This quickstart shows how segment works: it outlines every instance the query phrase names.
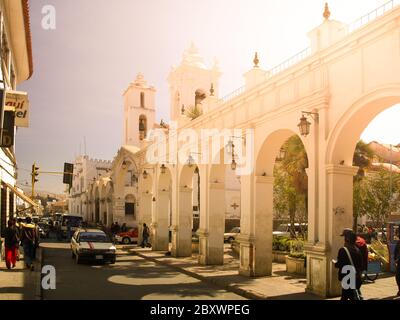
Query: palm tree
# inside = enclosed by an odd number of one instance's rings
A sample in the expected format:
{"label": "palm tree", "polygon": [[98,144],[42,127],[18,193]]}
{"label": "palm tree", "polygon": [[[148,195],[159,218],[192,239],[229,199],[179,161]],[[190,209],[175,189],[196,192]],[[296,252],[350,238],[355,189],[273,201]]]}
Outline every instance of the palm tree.
{"label": "palm tree", "polygon": [[194,105],[196,106],[191,106],[187,109],[186,114],[186,116],[193,120],[197,118],[203,114],[203,113],[202,109],[201,109],[199,104]]}
{"label": "palm tree", "polygon": [[294,237],[295,233],[295,229],[294,226],[296,214],[300,197],[304,199],[305,209],[307,213],[308,203],[308,177],[305,170],[308,166],[308,160],[306,151],[300,138],[296,135],[288,139],[283,146],[283,150],[285,151],[285,155],[282,160],[281,165],[282,170],[286,173],[294,190],[290,194],[288,201],[289,216],[291,227],[291,232]]}
{"label": "palm tree", "polygon": [[353,165],[359,167],[358,173],[355,177],[355,181],[359,181],[362,180],[365,175],[365,170],[370,167],[374,154],[373,150],[363,141],[361,140],[357,142],[356,148],[354,154],[353,161]]}
{"label": "palm tree", "polygon": [[361,210],[360,201],[362,201],[361,196],[361,183],[365,176],[365,172],[371,165],[374,154],[373,150],[363,141],[361,140],[357,143],[353,158],[353,165],[358,167],[359,169],[356,176],[354,177],[353,192],[353,229],[356,233],[357,229],[357,222],[358,218],[361,214]]}

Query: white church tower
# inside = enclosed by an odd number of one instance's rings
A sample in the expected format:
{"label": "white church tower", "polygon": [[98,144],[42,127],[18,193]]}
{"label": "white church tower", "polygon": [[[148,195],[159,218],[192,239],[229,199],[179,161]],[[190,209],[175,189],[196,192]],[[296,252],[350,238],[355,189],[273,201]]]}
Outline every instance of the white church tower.
{"label": "white church tower", "polygon": [[170,117],[172,121],[177,121],[184,116],[186,110],[193,107],[207,96],[210,94],[211,87],[213,87],[213,95],[218,97],[219,87],[219,80],[220,74],[216,61],[212,68],[207,68],[195,45],[192,43],[189,49],[184,52],[183,58],[181,64],[175,68],[173,67],[168,77],[168,80],[170,88]]}
{"label": "white church tower", "polygon": [[155,121],[155,95],[156,91],[154,87],[148,85],[142,74],[138,74],[135,81],[131,83],[124,93],[124,106],[123,145],[132,145],[140,148],[144,139],[145,139],[149,130],[153,128]]}

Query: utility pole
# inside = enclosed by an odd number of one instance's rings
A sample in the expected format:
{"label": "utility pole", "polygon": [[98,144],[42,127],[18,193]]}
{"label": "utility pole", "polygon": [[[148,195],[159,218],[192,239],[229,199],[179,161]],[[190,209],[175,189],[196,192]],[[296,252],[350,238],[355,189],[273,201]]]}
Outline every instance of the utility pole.
{"label": "utility pole", "polygon": [[392,172],[393,167],[392,152],[393,147],[391,143],[390,145],[390,176],[389,187],[390,201],[394,200],[393,199],[392,195],[393,191],[393,181]]}
{"label": "utility pole", "polygon": [[37,178],[38,174],[39,175],[38,171],[39,169],[40,168],[36,167],[36,163],[35,162],[32,166],[32,171],[31,175],[32,179],[32,199],[36,198],[35,197],[35,183],[39,181]]}

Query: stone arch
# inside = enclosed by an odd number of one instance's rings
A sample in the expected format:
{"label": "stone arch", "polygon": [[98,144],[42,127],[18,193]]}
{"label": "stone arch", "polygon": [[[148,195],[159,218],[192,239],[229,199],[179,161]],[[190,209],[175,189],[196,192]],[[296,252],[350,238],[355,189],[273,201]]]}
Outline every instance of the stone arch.
{"label": "stone arch", "polygon": [[353,156],[356,145],[362,133],[368,125],[378,114],[400,102],[400,85],[394,85],[377,89],[361,97],[351,105],[337,122],[328,139],[328,144],[326,158],[326,164],[344,164],[348,166],[352,166],[353,160]]}

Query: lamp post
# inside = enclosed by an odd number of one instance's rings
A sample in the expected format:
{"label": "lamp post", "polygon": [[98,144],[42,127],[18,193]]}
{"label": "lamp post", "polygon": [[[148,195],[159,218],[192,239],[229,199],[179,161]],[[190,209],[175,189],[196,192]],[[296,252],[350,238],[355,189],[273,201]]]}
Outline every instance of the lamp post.
{"label": "lamp post", "polygon": [[309,122],[306,116],[306,115],[311,116],[314,120],[316,122],[318,121],[319,117],[318,113],[314,112],[307,112],[303,111],[302,114],[302,116],[298,125],[299,130],[301,135],[305,137],[307,137],[310,133],[311,122]]}

